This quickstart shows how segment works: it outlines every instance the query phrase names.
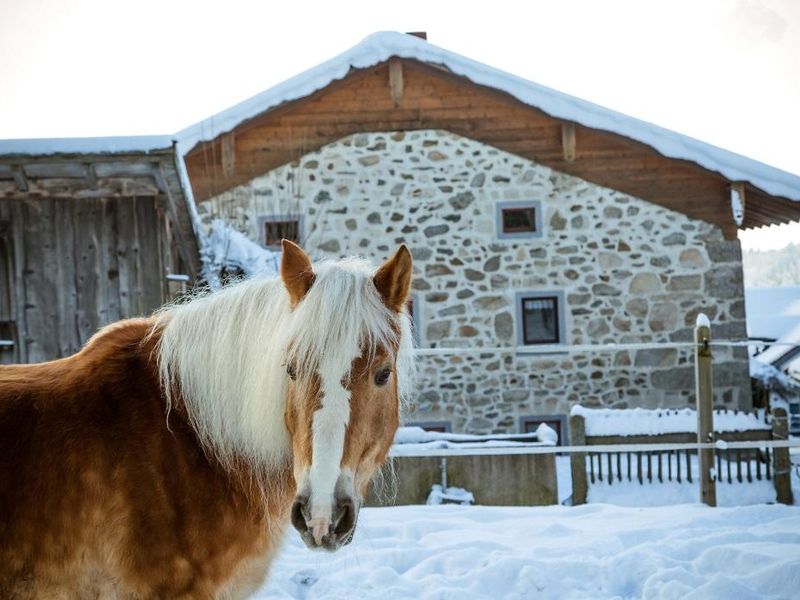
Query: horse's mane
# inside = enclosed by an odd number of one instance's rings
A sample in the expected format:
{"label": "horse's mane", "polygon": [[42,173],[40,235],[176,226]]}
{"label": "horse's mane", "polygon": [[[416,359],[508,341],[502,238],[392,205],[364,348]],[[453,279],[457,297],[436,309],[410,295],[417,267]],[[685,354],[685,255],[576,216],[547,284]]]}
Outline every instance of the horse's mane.
{"label": "horse's mane", "polygon": [[226,466],[233,466],[240,460],[266,468],[282,463],[288,458],[289,442],[283,415],[287,384],[286,365],[292,361],[298,373],[309,373],[331,366],[331,361],[343,366],[342,372],[348,374],[351,362],[365,350],[372,353],[380,347],[391,353],[396,352],[398,389],[402,400],[411,390],[414,368],[410,320],[406,314],[397,315],[386,307],[372,281],[375,270],[367,261],[351,258],[314,265],[315,280],[304,299],[292,310],[284,285],[279,278],[254,278],[165,308],[157,316],[154,331],[159,332],[158,358],[161,380],[170,406],[178,395],[201,442]]}

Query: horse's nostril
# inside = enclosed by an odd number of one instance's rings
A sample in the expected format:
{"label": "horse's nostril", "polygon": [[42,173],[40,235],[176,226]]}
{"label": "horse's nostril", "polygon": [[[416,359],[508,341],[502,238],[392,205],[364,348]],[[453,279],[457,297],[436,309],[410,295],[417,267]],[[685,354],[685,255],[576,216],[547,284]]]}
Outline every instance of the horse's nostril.
{"label": "horse's nostril", "polygon": [[306,498],[298,497],[293,504],[291,511],[291,523],[299,532],[303,533],[308,529],[305,515],[307,499]]}
{"label": "horse's nostril", "polygon": [[333,530],[336,536],[341,538],[347,535],[355,527],[356,513],[355,505],[352,500],[347,499],[338,502],[337,504]]}

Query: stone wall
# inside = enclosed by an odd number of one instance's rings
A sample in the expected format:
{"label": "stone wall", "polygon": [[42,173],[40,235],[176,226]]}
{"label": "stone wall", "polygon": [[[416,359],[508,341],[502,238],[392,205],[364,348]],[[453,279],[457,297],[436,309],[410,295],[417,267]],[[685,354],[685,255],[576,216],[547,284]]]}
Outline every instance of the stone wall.
{"label": "stone wall", "polygon": [[[737,241],[725,241],[718,227],[613,190],[597,186],[468,139],[437,131],[360,134],[345,138],[200,205],[202,219],[223,218],[257,241],[259,214],[303,214],[303,244],[315,258],[360,254],[380,262],[402,242],[411,247],[415,260],[415,302],[421,346],[511,346],[517,344],[516,291],[559,291],[566,298],[566,344],[691,340],[694,320],[700,310],[710,315],[715,338],[746,337],[740,245]],[[653,349],[596,353],[532,355],[486,353],[422,359],[419,393],[409,412],[408,421],[450,421],[455,431],[518,432],[521,416],[567,414],[572,404],[615,407],[682,407],[693,402],[693,369],[690,349]],[[746,353],[715,348],[715,401],[718,406],[749,408],[751,403]],[[502,239],[497,235],[496,203],[519,200],[541,201],[543,237],[530,239]]]}

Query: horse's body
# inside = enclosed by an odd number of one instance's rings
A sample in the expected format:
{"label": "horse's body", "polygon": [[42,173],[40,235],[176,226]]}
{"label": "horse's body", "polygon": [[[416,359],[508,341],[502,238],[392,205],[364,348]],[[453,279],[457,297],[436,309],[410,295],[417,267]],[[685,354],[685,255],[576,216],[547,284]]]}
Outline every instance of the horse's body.
{"label": "horse's body", "polygon": [[294,489],[290,463],[271,474],[266,505],[243,473],[233,478],[202,450],[181,408],[171,410],[168,429],[158,375],[153,359],[155,336],[142,345],[153,324],[150,319],[124,321],[99,333],[78,355],[49,363],[0,368],[0,575],[0,598],[85,597],[109,596],[211,598],[228,589],[230,597],[240,597],[261,585],[268,560],[283,530]]}
{"label": "horse's body", "polygon": [[[259,315],[250,315],[227,340],[201,339],[232,323],[201,323],[197,330],[179,329],[214,310],[235,310],[237,306],[214,306],[214,295],[152,318],[123,321],[103,329],[76,355],[49,363],[0,367],[0,598],[244,598],[261,584],[290,517],[309,546],[334,549],[351,539],[365,479],[384,458],[397,424],[394,417],[370,440],[359,442],[359,411],[357,397],[365,384],[354,372],[347,391],[351,406],[344,424],[348,432],[333,473],[325,473],[331,489],[319,492],[317,463],[309,456],[321,426],[316,420],[327,400],[320,385],[303,387],[286,376],[286,344],[297,340],[275,333],[274,349],[254,358],[247,354],[268,342],[251,330]],[[267,308],[288,319],[301,298],[290,288],[288,297]],[[353,364],[371,360],[374,346],[352,357]],[[299,419],[306,413],[314,423],[314,436]],[[375,451],[352,450],[360,442]],[[317,497],[327,498],[328,508],[322,509]],[[193,347],[204,342],[206,355]],[[357,463],[370,454],[369,466]]]}

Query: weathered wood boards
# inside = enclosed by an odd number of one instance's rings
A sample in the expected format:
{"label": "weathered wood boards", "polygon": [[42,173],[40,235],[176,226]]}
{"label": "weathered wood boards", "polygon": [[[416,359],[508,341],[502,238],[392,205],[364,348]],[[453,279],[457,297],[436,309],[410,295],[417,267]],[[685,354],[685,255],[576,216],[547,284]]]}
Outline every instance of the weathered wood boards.
{"label": "weathered wood boards", "polygon": [[0,267],[0,320],[8,319],[14,322],[17,335],[16,362],[37,362],[75,353],[100,326],[119,319],[149,313],[167,299],[164,250],[165,218],[157,208],[155,197],[125,197],[71,200],[44,198],[0,200],[0,221],[7,223],[0,238],[0,261],[5,260],[6,267]]}

